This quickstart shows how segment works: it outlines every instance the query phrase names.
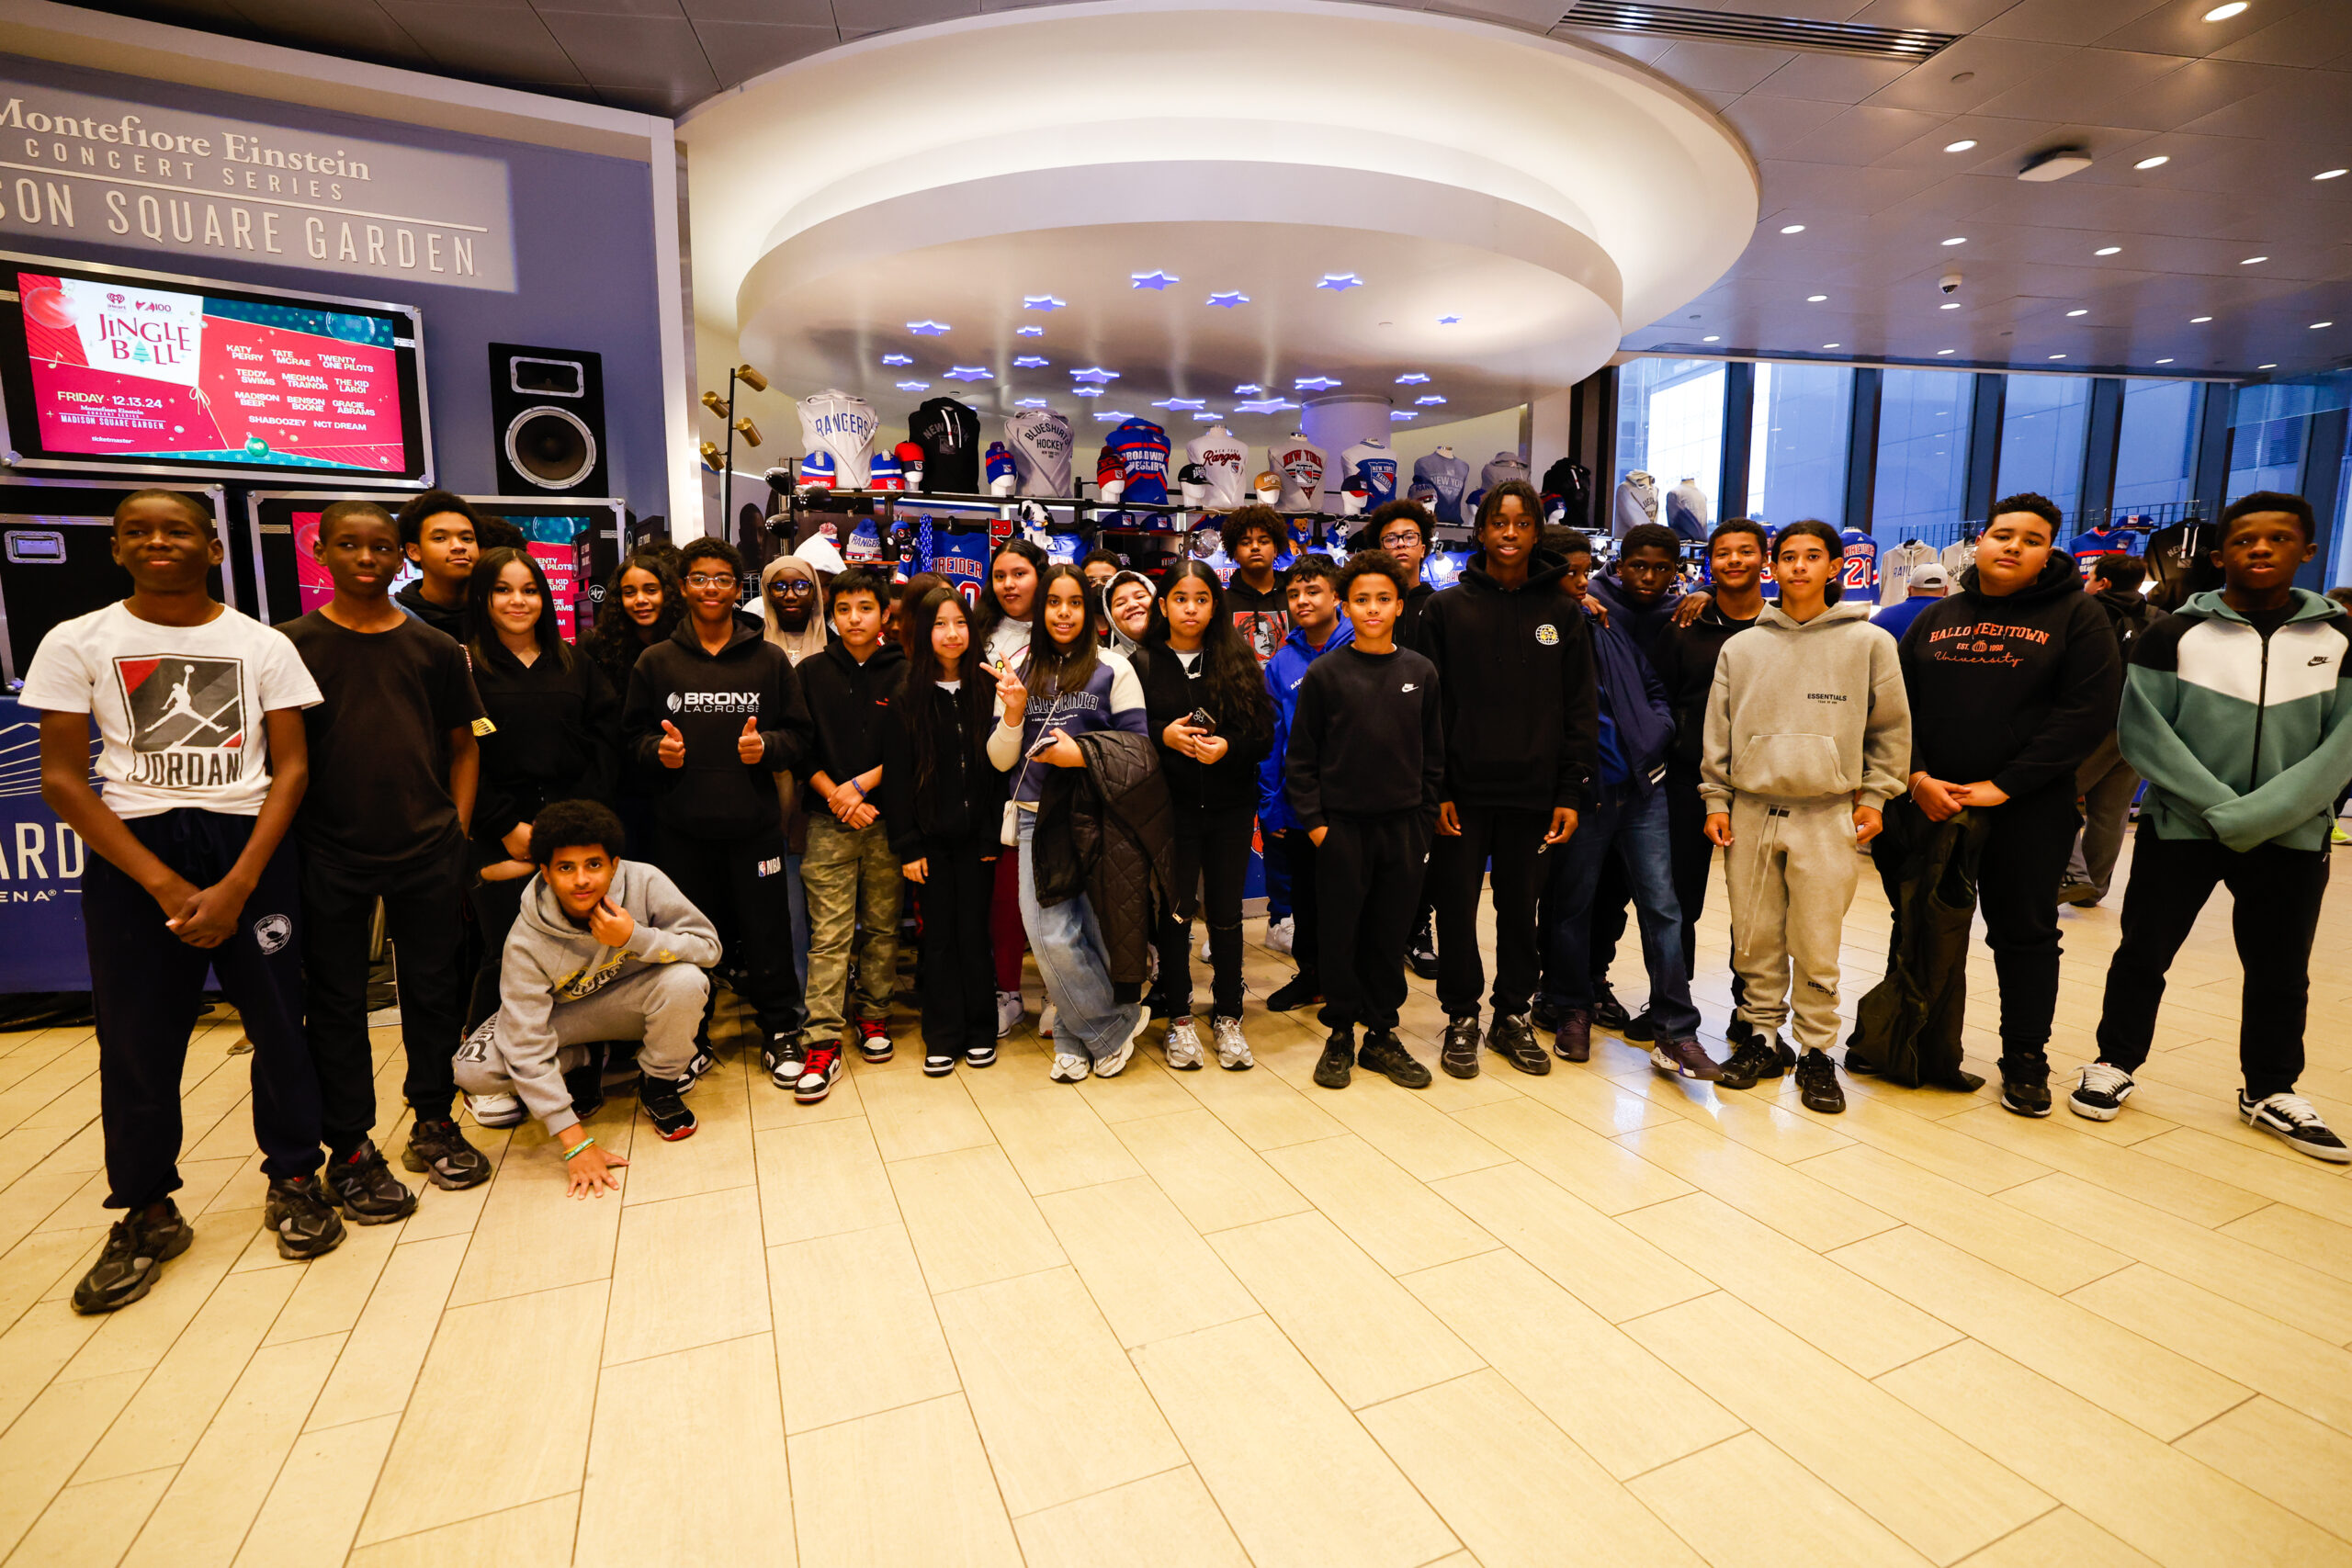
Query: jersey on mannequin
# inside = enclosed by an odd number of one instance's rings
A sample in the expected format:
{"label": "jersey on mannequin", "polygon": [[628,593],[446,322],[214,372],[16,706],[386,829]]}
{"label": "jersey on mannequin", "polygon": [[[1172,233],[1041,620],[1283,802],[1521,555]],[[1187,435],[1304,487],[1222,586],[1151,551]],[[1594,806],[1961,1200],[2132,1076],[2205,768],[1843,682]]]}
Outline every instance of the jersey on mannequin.
{"label": "jersey on mannequin", "polygon": [[1059,497],[1071,495],[1074,436],[1069,417],[1050,409],[1031,409],[1008,417],[1004,421],[1005,442],[1013,457],[1018,477],[1018,493],[1023,496]]}
{"label": "jersey on mannequin", "polygon": [[1221,424],[1215,425],[1187,444],[1186,452],[1190,462],[1201,468],[1206,491],[1203,504],[1212,511],[1227,511],[1241,505],[1248,497],[1247,483],[1249,479],[1247,447]]}
{"label": "jersey on mannequin", "polygon": [[835,389],[829,389],[801,400],[797,405],[806,451],[813,456],[826,456],[832,460],[832,485],[842,489],[861,490],[868,486],[870,456],[878,429],[878,421],[869,402]]}
{"label": "jersey on mannequin", "polygon": [[1285,440],[1269,447],[1269,467],[1282,477],[1280,508],[1286,512],[1320,512],[1323,491],[1330,471],[1327,451],[1312,443],[1302,432],[1295,432]]}
{"label": "jersey on mannequin", "polygon": [[1397,461],[1386,443],[1375,437],[1345,448],[1340,457],[1351,489],[1360,486],[1365,494],[1365,509],[1376,507],[1396,498]]}
{"label": "jersey on mannequin", "polygon": [[1463,512],[1463,502],[1470,481],[1470,465],[1454,456],[1451,447],[1443,446],[1416,460],[1413,472],[1415,481],[1430,484],[1435,498],[1430,507],[1438,524],[1461,526],[1468,522]]}

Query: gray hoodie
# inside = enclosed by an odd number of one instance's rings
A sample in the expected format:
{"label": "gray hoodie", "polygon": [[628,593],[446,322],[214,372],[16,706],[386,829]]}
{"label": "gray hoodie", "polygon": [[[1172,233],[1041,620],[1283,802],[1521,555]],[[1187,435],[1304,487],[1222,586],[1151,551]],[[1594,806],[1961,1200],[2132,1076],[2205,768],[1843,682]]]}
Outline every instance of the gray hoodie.
{"label": "gray hoodie", "polygon": [[607,897],[636,920],[636,929],[623,949],[606,948],[565,913],[550,886],[537,875],[528,884],[503,952],[495,1045],[524,1103],[555,1134],[578,1121],[557,1062],[558,1042],[551,1017],[556,1004],[585,998],[652,964],[684,963],[707,967],[718,963],[722,950],[712,922],[679,891],[666,874],[648,863],[621,860]]}
{"label": "gray hoodie", "polygon": [[1723,643],[1709,699],[1701,759],[1700,794],[1713,812],[1727,811],[1735,793],[1793,803],[1844,798],[1876,809],[1903,792],[1912,738],[1908,703],[1894,639],[1869,623],[1867,604],[1850,601],[1829,604],[1822,614],[1801,625],[1770,602],[1750,631]]}

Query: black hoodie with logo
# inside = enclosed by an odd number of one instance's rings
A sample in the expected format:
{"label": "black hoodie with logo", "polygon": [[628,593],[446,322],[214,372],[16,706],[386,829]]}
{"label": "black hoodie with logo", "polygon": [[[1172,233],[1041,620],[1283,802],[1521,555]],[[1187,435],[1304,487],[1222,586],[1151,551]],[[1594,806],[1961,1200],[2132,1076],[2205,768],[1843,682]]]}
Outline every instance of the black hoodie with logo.
{"label": "black hoodie with logo", "polygon": [[1595,664],[1584,614],[1560,585],[1567,565],[1559,556],[1538,552],[1521,588],[1506,591],[1486,572],[1484,551],[1472,555],[1455,585],[1430,598],[1418,627],[1419,649],[1438,669],[1446,756],[1442,799],[1482,806],[1538,810],[1584,807],[1599,767],[1599,732]]}
{"label": "black hoodie with logo", "polygon": [[816,734],[804,770],[812,776],[820,770],[839,784],[884,763],[885,729],[892,724],[891,704],[905,681],[907,656],[894,640],[879,642],[861,666],[842,640],[837,638],[796,668]]}
{"label": "black hoodie with logo", "polygon": [[2080,570],[2072,556],[2054,550],[2035,582],[2007,596],[1985,595],[1974,566],[1961,573],[1959,592],[1932,604],[1917,617],[1899,646],[1913,721],[1913,769],[1951,783],[1989,782],[2014,798],[2063,778],[2068,781],[2115,725],[2122,663],[2109,617],[2082,588]]}
{"label": "black hoodie with logo", "polygon": [[[774,774],[798,767],[812,743],[813,728],[799,681],[783,649],[765,640],[762,624],[739,614],[727,644],[715,655],[704,649],[688,616],[669,638],[648,647],[633,669],[622,716],[623,739],[634,775],[657,799],[658,815],[664,827],[701,839],[725,839],[780,829],[783,818]],[[658,753],[665,719],[678,728],[686,747],[684,766],[674,770],[662,766]],[[760,762],[747,765],[739,760],[738,744],[747,717],[754,718],[766,748]]]}

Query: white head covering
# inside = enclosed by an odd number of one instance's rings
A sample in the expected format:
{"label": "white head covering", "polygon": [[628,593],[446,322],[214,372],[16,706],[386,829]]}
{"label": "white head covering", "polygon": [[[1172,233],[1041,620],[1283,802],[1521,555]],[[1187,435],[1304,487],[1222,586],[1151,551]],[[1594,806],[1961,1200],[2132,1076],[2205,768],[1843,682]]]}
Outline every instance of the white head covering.
{"label": "white head covering", "polygon": [[[794,666],[808,656],[823,650],[829,637],[821,581],[814,565],[797,553],[772,560],[761,573],[760,594],[766,640],[783,649]],[[818,591],[808,626],[797,633],[783,629],[768,590],[777,578],[789,575],[808,581]]]}
{"label": "white head covering", "polygon": [[1148,576],[1138,571],[1129,569],[1121,570],[1106,582],[1101,602],[1105,623],[1109,626],[1110,645],[1117,651],[1125,655],[1133,655],[1138,645],[1137,640],[1127,636],[1111,616],[1111,600],[1122,584],[1129,581],[1143,584],[1155,599],[1158,592]]}

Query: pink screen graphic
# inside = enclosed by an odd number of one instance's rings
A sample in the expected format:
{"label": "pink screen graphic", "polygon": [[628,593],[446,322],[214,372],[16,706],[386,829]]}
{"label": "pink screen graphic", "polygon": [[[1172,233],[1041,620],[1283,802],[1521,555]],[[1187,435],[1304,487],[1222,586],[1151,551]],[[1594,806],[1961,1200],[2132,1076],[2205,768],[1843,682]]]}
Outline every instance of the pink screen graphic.
{"label": "pink screen graphic", "polygon": [[[548,580],[560,635],[567,641],[577,641],[580,586],[575,550],[570,546],[531,540],[526,547]],[[320,512],[296,512],[291,518],[296,560],[300,612],[307,615],[331,600],[334,585],[326,569],[317,558],[315,551]],[[413,566],[404,564],[392,587],[395,592],[418,575]]]}
{"label": "pink screen graphic", "polygon": [[45,450],[95,456],[178,456],[301,467],[401,471],[406,460],[395,352],[387,347],[209,313],[202,295],[115,286],[85,279],[18,273],[33,390]]}

